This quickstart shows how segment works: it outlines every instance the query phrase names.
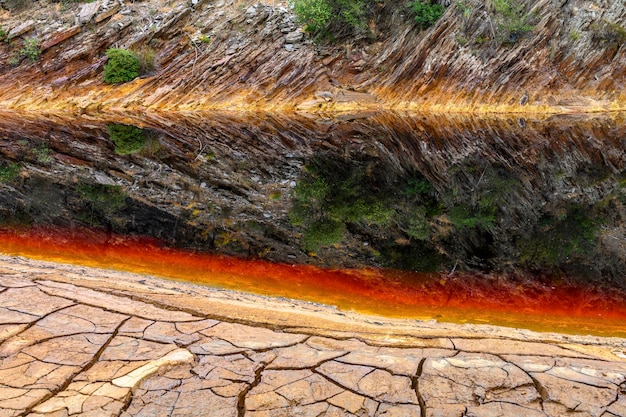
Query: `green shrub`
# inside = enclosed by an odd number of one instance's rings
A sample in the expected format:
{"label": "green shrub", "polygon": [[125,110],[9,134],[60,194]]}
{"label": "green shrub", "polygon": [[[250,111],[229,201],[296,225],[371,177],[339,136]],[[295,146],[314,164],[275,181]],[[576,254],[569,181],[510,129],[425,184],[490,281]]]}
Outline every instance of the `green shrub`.
{"label": "green shrub", "polygon": [[19,11],[26,8],[30,3],[28,0],[5,0],[1,3],[7,10],[12,11]]}
{"label": "green shrub", "polygon": [[0,41],[4,41],[7,36],[7,33],[5,29],[1,27],[0,28]]}
{"label": "green shrub", "polygon": [[523,36],[534,29],[534,26],[530,24],[533,18],[531,14],[525,12],[525,5],[519,0],[493,0],[495,12],[495,18],[498,31],[497,35],[500,41],[505,44],[511,44],[515,43]]}
{"label": "green shrub", "polygon": [[330,219],[324,219],[311,224],[303,233],[303,249],[307,251],[313,251],[318,249],[323,246],[329,246],[340,243],[343,238],[345,228],[345,224],[339,221],[335,221]]}
{"label": "green shrub", "polygon": [[420,29],[423,30],[431,26],[441,17],[445,10],[443,6],[439,4],[432,4],[427,0],[425,2],[421,0],[414,0],[412,5],[412,9],[415,15],[414,19]]}
{"label": "green shrub", "polygon": [[34,38],[26,38],[19,52],[19,56],[27,58],[31,62],[37,61],[41,53],[40,45],[40,41]]}
{"label": "green shrub", "polygon": [[139,75],[145,75],[152,74],[156,68],[156,53],[154,49],[148,46],[144,46],[133,50],[132,52],[138,60],[140,64]]}
{"label": "green shrub", "polygon": [[448,216],[452,224],[458,229],[470,229],[474,228],[489,229],[495,224],[496,219],[494,211],[494,208],[488,209],[481,209],[465,204],[459,204],[452,207],[448,212]]}
{"label": "green shrub", "polygon": [[139,152],[144,147],[146,139],[143,129],[130,125],[112,123],[107,126],[110,139],[116,144],[115,152],[119,155],[127,155]]}
{"label": "green shrub", "polygon": [[108,62],[104,68],[104,82],[108,84],[117,84],[131,81],[139,76],[139,72],[141,68],[141,64],[136,55],[129,50],[112,48],[112,49],[107,50],[106,54],[108,58]]}
{"label": "green shrub", "polygon": [[88,202],[89,202],[92,207],[106,215],[110,215],[124,207],[126,203],[127,196],[120,186],[100,184],[80,184],[77,189],[81,197]]}
{"label": "green shrub", "polygon": [[299,22],[306,25],[306,30],[312,32],[316,32],[324,30],[330,21],[332,13],[332,9],[328,1],[324,0],[295,0],[293,3],[293,10],[297,17]]}
{"label": "green shrub", "polygon": [[618,47],[626,41],[626,28],[604,19],[602,21],[593,23],[590,27],[592,35],[592,39],[597,42],[604,44],[610,47]]}
{"label": "green shrub", "polygon": [[50,163],[52,160],[52,152],[45,142],[41,142],[38,147],[34,149],[34,153],[37,161],[38,162],[45,165]]}
{"label": "green shrub", "polygon": [[10,163],[6,164],[0,164],[0,182],[5,184],[14,182],[17,177],[19,176],[21,169],[20,165],[16,163]]}
{"label": "green shrub", "polygon": [[367,25],[367,18],[369,17],[370,5],[375,3],[371,0],[291,0],[290,3],[298,19],[298,22],[305,25],[307,31],[314,33],[320,36],[324,36],[328,35],[333,36],[350,35],[366,31]]}

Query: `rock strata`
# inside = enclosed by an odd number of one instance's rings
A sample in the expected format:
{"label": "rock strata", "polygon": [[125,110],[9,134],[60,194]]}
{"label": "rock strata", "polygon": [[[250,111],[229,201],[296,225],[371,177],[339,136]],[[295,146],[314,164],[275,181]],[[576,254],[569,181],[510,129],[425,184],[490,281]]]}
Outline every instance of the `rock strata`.
{"label": "rock strata", "polygon": [[405,416],[564,416],[621,416],[626,408],[626,339],[535,333],[512,329],[377,318],[376,325],[366,316],[309,303],[243,294],[137,275],[4,257],[0,261],[0,416],[254,416]]}

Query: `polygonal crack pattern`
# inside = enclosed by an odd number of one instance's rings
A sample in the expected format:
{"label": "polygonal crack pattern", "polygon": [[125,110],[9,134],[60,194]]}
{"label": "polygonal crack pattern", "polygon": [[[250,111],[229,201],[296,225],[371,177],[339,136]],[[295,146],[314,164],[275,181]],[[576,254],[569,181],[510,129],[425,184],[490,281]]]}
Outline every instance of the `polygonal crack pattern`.
{"label": "polygonal crack pattern", "polygon": [[0,398],[0,416],[200,416],[231,417],[357,416],[388,417],[484,416],[626,416],[626,359],[594,355],[598,346],[586,353],[583,344],[572,350],[565,344],[477,337],[452,339],[453,349],[431,347],[422,340],[411,346],[385,346],[378,337],[376,346],[366,343],[358,332],[347,338],[333,338],[218,320],[134,296],[129,290],[124,295],[101,286],[91,288],[56,281],[31,273],[22,265],[19,274],[0,275]]}

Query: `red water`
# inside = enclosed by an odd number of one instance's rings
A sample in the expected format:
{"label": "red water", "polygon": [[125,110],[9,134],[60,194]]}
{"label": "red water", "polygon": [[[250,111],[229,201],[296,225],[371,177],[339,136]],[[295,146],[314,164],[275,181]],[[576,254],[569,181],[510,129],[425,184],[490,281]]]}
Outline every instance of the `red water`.
{"label": "red water", "polygon": [[213,286],[267,295],[280,296],[334,305],[342,309],[385,316],[425,319],[462,323],[486,323],[541,331],[626,337],[626,293],[562,284],[542,284],[532,280],[457,274],[451,277],[439,274],[424,274],[402,271],[374,269],[344,270],[330,270],[310,266],[281,264],[172,249],[151,238],[128,237],[87,229],[60,229],[41,228],[25,230],[0,229],[0,252],[45,260],[148,274]]}

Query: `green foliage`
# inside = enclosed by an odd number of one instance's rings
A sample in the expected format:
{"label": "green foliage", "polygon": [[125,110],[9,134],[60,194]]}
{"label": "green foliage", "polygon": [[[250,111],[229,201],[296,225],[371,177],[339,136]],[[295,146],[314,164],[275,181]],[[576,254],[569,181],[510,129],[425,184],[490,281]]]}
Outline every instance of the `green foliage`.
{"label": "green foliage", "polygon": [[37,161],[41,164],[48,164],[51,162],[52,158],[52,152],[44,142],[42,142],[34,149],[34,153]]}
{"label": "green foliage", "polygon": [[366,30],[370,6],[374,2],[371,0],[291,0],[290,3],[298,19],[298,22],[305,25],[307,31],[311,32],[321,37],[325,36],[329,37],[341,35],[361,33]]}
{"label": "green foliage", "polygon": [[18,11],[23,9],[29,4],[29,0],[4,0],[2,4],[7,10],[12,11]]}
{"label": "green foliage", "polygon": [[13,67],[18,66],[21,60],[19,56],[20,55],[15,54],[10,57],[9,58],[7,61],[8,64]]}
{"label": "green foliage", "polygon": [[18,53],[20,57],[25,57],[31,62],[37,61],[41,53],[40,45],[40,41],[34,38],[25,39],[21,48]]}
{"label": "green foliage", "polygon": [[431,193],[434,191],[434,187],[432,185],[427,179],[423,178],[410,178],[405,192],[408,196],[413,196],[426,195]]}
{"label": "green foliage", "polygon": [[303,231],[303,249],[307,251],[314,251],[322,247],[329,246],[340,243],[343,238],[345,228],[345,224],[339,221],[326,218],[310,225]]}
{"label": "green foliage", "polygon": [[579,207],[575,206],[562,216],[546,216],[540,220],[540,228],[532,236],[521,241],[518,246],[520,250],[522,262],[535,267],[555,267],[569,262],[571,257],[575,255],[584,256],[593,249],[600,223],[592,218]]}
{"label": "green foliage", "polygon": [[610,47],[618,47],[626,42],[626,28],[603,18],[603,21],[595,22],[589,27],[592,33],[592,39],[595,41]]}
{"label": "green foliage", "polygon": [[0,182],[6,184],[14,182],[17,178],[21,172],[21,168],[19,164],[15,163],[10,163],[6,164],[2,163],[0,166]]}
{"label": "green foliage", "polygon": [[[337,243],[341,241],[346,224],[389,225],[395,214],[395,209],[390,205],[387,197],[379,191],[374,190],[375,186],[371,181],[377,181],[369,176],[367,167],[361,166],[351,166],[339,161],[333,161],[315,160],[311,165],[307,166],[308,172],[298,183],[294,189],[293,198],[293,205],[289,214],[292,225],[303,226],[303,247],[308,250],[315,247]],[[323,239],[323,235],[329,235],[328,239]]]}
{"label": "green foliage", "polygon": [[414,211],[414,215],[409,219],[408,225],[404,230],[407,235],[413,239],[421,240],[424,241],[429,239],[430,235],[430,226],[425,210],[421,207]]}
{"label": "green foliage", "polygon": [[429,0],[424,1],[420,0],[414,0],[412,5],[412,9],[415,16],[414,19],[420,29],[423,30],[431,26],[441,17],[445,10],[443,6],[439,4],[431,4]]}
{"label": "green foliage", "polygon": [[494,213],[496,209],[481,209],[465,204],[459,204],[451,208],[448,213],[448,216],[453,225],[458,229],[468,229],[475,228],[488,229],[492,227],[495,223],[496,218]]}
{"label": "green foliage", "polygon": [[198,40],[202,43],[209,45],[211,42],[211,38],[208,36],[204,35],[200,35],[198,38]]}
{"label": "green foliage", "polygon": [[312,32],[319,32],[325,30],[332,16],[332,8],[328,1],[324,0],[295,0],[293,3],[293,10],[297,17],[299,22],[306,25],[306,30]]}
{"label": "green foliage", "polygon": [[139,152],[145,146],[146,138],[143,129],[130,125],[112,123],[107,126],[110,139],[116,144],[115,152],[120,155],[127,155]]}
{"label": "green foliage", "polygon": [[497,35],[500,41],[504,44],[514,44],[527,33],[535,29],[531,23],[534,17],[530,14],[525,12],[525,7],[523,2],[519,0],[493,0],[495,12],[495,18],[498,31]]}
{"label": "green foliage", "polygon": [[131,81],[139,76],[139,72],[141,68],[141,64],[139,60],[133,52],[123,49],[110,48],[106,53],[108,61],[104,68],[104,82],[108,84],[117,84]]}
{"label": "green foliage", "polygon": [[0,27],[0,41],[4,41],[8,35],[6,31],[3,27]]}
{"label": "green foliage", "polygon": [[80,184],[78,187],[78,192],[83,199],[89,202],[94,209],[98,210],[107,215],[111,215],[115,212],[124,208],[126,199],[127,197],[120,186],[107,185],[103,184]]}
{"label": "green foliage", "polygon": [[152,47],[148,46],[143,46],[132,51],[132,52],[138,60],[140,65],[139,72],[140,75],[147,75],[151,74],[155,71],[156,67],[156,51]]}

